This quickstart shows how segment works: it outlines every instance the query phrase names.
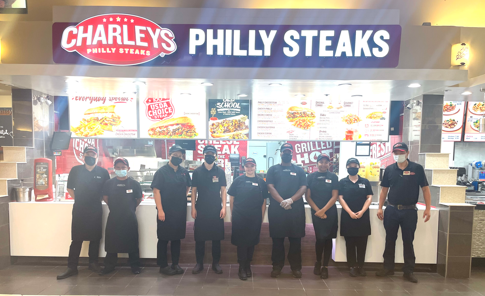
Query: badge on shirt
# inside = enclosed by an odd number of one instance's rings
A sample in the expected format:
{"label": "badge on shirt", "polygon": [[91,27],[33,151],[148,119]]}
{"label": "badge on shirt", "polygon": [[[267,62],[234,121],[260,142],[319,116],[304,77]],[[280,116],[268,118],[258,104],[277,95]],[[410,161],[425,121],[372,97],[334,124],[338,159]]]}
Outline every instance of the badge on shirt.
{"label": "badge on shirt", "polygon": [[411,175],[411,172],[409,171],[403,171],[403,175]]}
{"label": "badge on shirt", "polygon": [[365,184],[359,184],[359,188],[365,188]]}
{"label": "badge on shirt", "polygon": [[252,183],[253,186],[258,186],[258,183]]}
{"label": "badge on shirt", "polygon": [[131,193],[134,191],[132,189],[128,189],[127,188],[126,193]]}
{"label": "badge on shirt", "polygon": [[213,176],[212,182],[215,183],[219,182],[219,180],[217,176]]}
{"label": "badge on shirt", "polygon": [[290,172],[290,175],[295,176],[296,176],[296,173],[294,172]]}
{"label": "badge on shirt", "polygon": [[327,182],[325,183],[332,183],[332,180],[328,179],[324,180]]}

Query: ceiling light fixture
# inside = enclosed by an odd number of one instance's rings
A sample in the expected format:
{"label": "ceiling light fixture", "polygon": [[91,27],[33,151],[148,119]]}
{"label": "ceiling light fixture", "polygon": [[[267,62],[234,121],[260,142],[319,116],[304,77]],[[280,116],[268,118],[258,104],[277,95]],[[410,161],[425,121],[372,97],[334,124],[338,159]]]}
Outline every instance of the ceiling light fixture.
{"label": "ceiling light fixture", "polygon": [[350,97],[364,97],[362,95],[358,94],[357,95],[353,95]]}
{"label": "ceiling light fixture", "polygon": [[190,93],[180,93],[180,95],[185,96],[189,96],[192,94]]}
{"label": "ceiling light fixture", "polygon": [[279,83],[269,83],[269,86],[280,86],[283,84]]}
{"label": "ceiling light fixture", "polygon": [[213,86],[213,83],[208,82],[204,82],[200,84],[203,84],[201,85],[208,86]]}
{"label": "ceiling light fixture", "polygon": [[297,97],[301,98],[305,97],[305,94],[296,94],[295,97]]}
{"label": "ceiling light fixture", "polygon": [[239,97],[246,97],[249,95],[245,94],[241,93],[241,94],[236,95]]}
{"label": "ceiling light fixture", "polygon": [[418,83],[412,83],[407,86],[410,88],[418,88],[422,86]]}
{"label": "ceiling light fixture", "polygon": [[473,93],[470,91],[465,91],[461,94],[464,95],[470,95]]}
{"label": "ceiling light fixture", "polygon": [[341,83],[343,84],[338,84],[338,87],[345,86],[349,86],[353,85],[350,83]]}

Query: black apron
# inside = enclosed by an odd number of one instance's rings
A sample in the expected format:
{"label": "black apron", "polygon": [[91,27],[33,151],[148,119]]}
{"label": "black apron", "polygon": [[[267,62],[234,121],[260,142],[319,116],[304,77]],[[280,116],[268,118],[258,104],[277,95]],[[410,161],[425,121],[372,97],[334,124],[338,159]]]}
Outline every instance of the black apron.
{"label": "black apron", "polygon": [[[311,191],[311,198],[319,209],[324,208],[328,202],[332,197],[332,192],[338,185],[338,178],[333,174],[329,172],[325,173],[315,172],[308,177],[312,178],[311,183],[309,179],[309,188]],[[327,219],[322,219],[316,216],[315,215],[315,211],[311,208],[312,219],[315,235],[318,240],[331,239],[336,238],[338,230],[338,216],[336,204],[335,204],[326,211]]]}
{"label": "black apron", "polygon": [[109,179],[109,175],[107,171],[99,167],[95,167],[91,172],[86,169],[85,166],[79,166],[76,177],[75,194],[75,201],[73,206],[71,232],[73,241],[99,241],[102,236],[102,215],[103,213],[101,200],[102,198],[102,188],[106,180]]}
{"label": "black apron", "polygon": [[[367,182],[364,182],[364,179],[359,177],[357,183],[353,183],[348,177],[340,181],[341,184],[339,194],[343,196],[343,198],[351,210],[355,213],[361,210],[367,200],[368,188],[366,187],[371,185]],[[341,215],[341,236],[358,237],[367,236],[371,234],[369,210],[364,213],[360,219],[352,219],[348,213],[342,208]]]}
{"label": "black apron", "polygon": [[226,184],[225,181],[221,182],[222,178],[225,178],[224,170],[214,165],[212,169],[209,172],[203,165],[195,170],[200,170],[199,178],[200,176],[199,184],[197,184],[198,197],[196,203],[197,216],[194,223],[194,237],[196,241],[223,240],[224,238],[224,220],[220,218],[220,214],[222,207],[221,192],[221,183]]}
{"label": "black apron", "polygon": [[167,164],[166,167],[162,167],[160,172],[164,178],[162,188],[160,190],[162,205],[165,215],[165,221],[159,220],[157,215],[157,235],[159,240],[167,241],[180,240],[185,238],[186,231],[187,211],[187,193],[186,191],[189,184],[187,184],[187,177],[188,171],[180,167],[176,171]]}
{"label": "black apron", "polygon": [[[238,246],[253,246],[259,244],[262,220],[262,205],[264,201],[263,186],[264,181],[259,179],[258,177],[250,178],[246,176],[240,176],[234,181],[228,194],[235,196],[234,197],[232,216],[232,227],[231,244]],[[233,190],[232,186],[237,185]],[[235,195],[231,194],[235,191]]]}
{"label": "black apron", "polygon": [[134,181],[129,178],[123,182],[115,178],[108,181],[109,183],[109,195],[108,204],[110,211],[107,222],[105,237],[105,250],[109,253],[129,253],[138,251],[138,225],[136,215],[137,199],[136,201],[135,194]]}
{"label": "black apron", "polygon": [[[300,238],[305,236],[305,212],[303,198],[300,199],[291,205],[292,209],[286,210],[279,205],[281,204],[272,198],[271,198],[268,210],[268,214],[270,234],[271,238],[283,238],[285,237]],[[289,166],[275,165],[272,173],[274,180],[274,187],[284,200],[290,198],[300,189],[299,174],[304,174],[304,171],[294,165]]]}

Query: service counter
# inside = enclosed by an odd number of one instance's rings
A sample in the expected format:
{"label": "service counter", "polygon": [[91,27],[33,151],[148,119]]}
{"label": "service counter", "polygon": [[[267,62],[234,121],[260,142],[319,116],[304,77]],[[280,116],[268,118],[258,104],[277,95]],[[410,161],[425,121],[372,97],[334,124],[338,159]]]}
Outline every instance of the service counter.
{"label": "service counter", "polygon": [[[73,202],[37,202],[19,203],[13,202],[9,204],[10,214],[10,226],[11,256],[17,257],[67,257],[71,239],[71,222]],[[430,221],[425,224],[422,218],[425,206],[418,206],[418,224],[414,244],[417,264],[436,264],[437,259],[438,225],[439,211],[432,208]],[[137,215],[139,227],[140,253],[141,258],[156,258],[157,237],[156,232],[157,225],[156,220],[157,215],[154,201],[143,201],[137,209]],[[375,263],[381,262],[385,243],[385,232],[382,221],[377,218],[377,205],[371,205],[370,210],[372,233],[368,241],[366,262]],[[334,247],[333,261],[346,262],[345,247],[345,239],[339,235],[334,241]],[[396,263],[403,263],[401,238],[400,233],[396,247]],[[311,208],[306,204],[306,213],[307,233],[311,222]],[[107,205],[103,203],[103,222],[105,226],[109,211]],[[191,204],[188,202],[187,221],[194,221],[190,215]],[[228,203],[225,221],[230,223],[231,217]],[[102,239],[100,256],[104,257],[104,239]],[[87,257],[87,248],[83,247],[81,256]],[[314,239],[312,238],[307,250],[314,249],[313,245]],[[193,234],[193,230],[188,228],[187,237]],[[226,240],[230,242],[230,237],[226,234]],[[341,208],[338,204],[338,211],[340,216]],[[268,222],[266,213],[264,223]],[[261,235],[269,235],[265,233]]]}

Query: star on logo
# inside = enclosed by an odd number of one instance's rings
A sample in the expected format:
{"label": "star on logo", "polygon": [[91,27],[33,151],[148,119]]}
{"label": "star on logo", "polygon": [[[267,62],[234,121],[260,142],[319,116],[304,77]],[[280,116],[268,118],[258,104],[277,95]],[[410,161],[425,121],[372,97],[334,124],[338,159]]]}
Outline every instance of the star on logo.
{"label": "star on logo", "polygon": [[127,19],[127,18],[125,18],[124,20],[126,23]]}
{"label": "star on logo", "polygon": [[113,18],[110,18],[110,21],[113,21]]}
{"label": "star on logo", "polygon": [[132,18],[131,20],[132,24],[134,21]]}
{"label": "star on logo", "polygon": [[104,17],[103,22],[106,22],[106,18],[105,19]]}
{"label": "star on logo", "polygon": [[119,22],[121,19],[122,18],[118,17],[115,19]]}

